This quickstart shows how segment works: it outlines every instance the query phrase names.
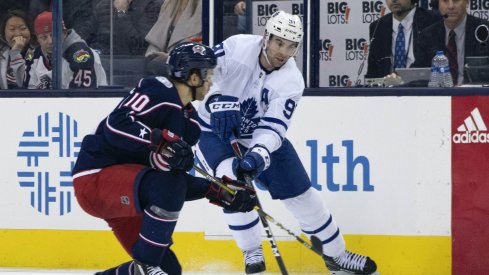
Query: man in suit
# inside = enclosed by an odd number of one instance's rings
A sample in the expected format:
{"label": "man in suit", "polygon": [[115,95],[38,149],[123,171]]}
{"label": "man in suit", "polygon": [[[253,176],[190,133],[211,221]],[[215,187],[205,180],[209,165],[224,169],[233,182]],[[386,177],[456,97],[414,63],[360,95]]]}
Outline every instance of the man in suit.
{"label": "man in suit", "polygon": [[473,16],[466,13],[469,0],[439,0],[439,11],[445,17],[444,20],[440,21],[425,29],[420,36],[419,50],[415,56],[416,60],[412,67],[431,67],[432,59],[437,51],[442,50],[449,59],[451,73],[455,85],[461,85],[464,81],[464,65],[465,57],[470,56],[480,56],[489,54],[486,43],[482,43],[478,42],[475,36],[475,31],[478,26],[483,25],[489,26],[489,22]]}
{"label": "man in suit", "polygon": [[366,78],[376,78],[383,77],[391,73],[398,67],[408,67],[414,62],[414,58],[418,49],[419,35],[424,28],[432,24],[442,18],[417,6],[418,0],[386,0],[386,3],[391,12],[370,24],[370,38],[371,44],[369,48],[368,67]]}

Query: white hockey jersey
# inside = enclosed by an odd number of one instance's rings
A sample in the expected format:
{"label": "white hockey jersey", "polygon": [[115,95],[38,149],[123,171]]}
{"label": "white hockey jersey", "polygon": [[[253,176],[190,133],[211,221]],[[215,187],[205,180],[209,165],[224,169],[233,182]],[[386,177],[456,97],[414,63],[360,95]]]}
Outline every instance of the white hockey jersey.
{"label": "white hockey jersey", "polygon": [[210,131],[210,114],[205,107],[208,98],[213,95],[218,94],[234,96],[240,99],[242,120],[239,143],[249,148],[257,144],[263,144],[271,153],[279,148],[291,121],[292,115],[302,95],[304,88],[304,81],[294,59],[290,58],[280,69],[268,72],[260,65],[259,58],[262,47],[262,36],[254,35],[235,35],[215,46],[214,50],[218,58],[218,65],[214,71],[213,84],[205,99],[198,109],[202,131]]}

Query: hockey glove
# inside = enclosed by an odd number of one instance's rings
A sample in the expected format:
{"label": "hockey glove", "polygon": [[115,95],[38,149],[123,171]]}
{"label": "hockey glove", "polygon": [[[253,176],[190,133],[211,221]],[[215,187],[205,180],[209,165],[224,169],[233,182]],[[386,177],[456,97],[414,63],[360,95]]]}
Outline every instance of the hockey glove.
{"label": "hockey glove", "polygon": [[208,110],[210,113],[210,120],[212,131],[219,136],[220,139],[224,142],[228,142],[231,135],[233,134],[239,138],[240,131],[241,117],[240,105],[239,101],[237,97],[217,95],[210,98],[207,103]]}
{"label": "hockey glove", "polygon": [[244,155],[243,159],[236,163],[235,172],[238,180],[245,180],[245,176],[248,176],[252,180],[259,176],[260,174],[270,166],[271,162],[270,154],[268,150],[262,145],[257,144],[253,147]]}
{"label": "hockey glove", "polygon": [[[152,156],[153,162],[160,170],[179,170],[188,171],[192,169],[194,162],[194,155],[191,147],[177,135],[166,129],[162,130],[158,129],[153,129],[151,132],[150,139],[151,143],[149,148],[158,156]],[[167,165],[166,168],[165,161]]]}
{"label": "hockey glove", "polygon": [[220,186],[212,182],[211,182],[208,190],[205,196],[212,203],[222,207],[227,210],[234,212],[248,212],[252,210],[257,205],[257,201],[256,192],[252,189],[245,186],[243,182],[235,181],[226,176],[222,176],[222,181],[225,185],[236,192],[234,195],[231,194]]}

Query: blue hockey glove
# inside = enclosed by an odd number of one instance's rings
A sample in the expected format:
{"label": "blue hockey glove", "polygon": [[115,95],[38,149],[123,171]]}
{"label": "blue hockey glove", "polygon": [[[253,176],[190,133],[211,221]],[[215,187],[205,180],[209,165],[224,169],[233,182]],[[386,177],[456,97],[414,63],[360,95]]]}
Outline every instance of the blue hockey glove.
{"label": "blue hockey glove", "polygon": [[211,182],[208,190],[205,196],[212,203],[222,207],[227,210],[234,212],[248,212],[252,210],[257,204],[257,198],[256,193],[253,189],[246,187],[244,183],[237,181],[235,181],[226,176],[222,176],[222,181],[225,185],[236,192],[234,195],[231,194],[220,186],[212,182]]}
{"label": "blue hockey glove", "polygon": [[158,129],[152,129],[150,136],[150,142],[151,140],[150,148],[154,153],[151,158],[154,166],[161,170],[179,170],[188,171],[192,169],[194,162],[194,154],[190,146],[177,135],[166,129],[162,130]]}
{"label": "blue hockey glove", "polygon": [[224,142],[228,142],[231,135],[233,134],[239,138],[240,131],[241,117],[240,105],[238,97],[217,95],[210,98],[207,103],[208,110],[210,113],[210,120],[212,131],[219,136],[220,139]]}
{"label": "blue hockey glove", "polygon": [[236,175],[239,180],[245,180],[245,176],[249,176],[251,180],[255,179],[257,177],[265,170],[270,166],[271,162],[270,154],[267,148],[258,144],[253,147],[244,155],[243,159],[238,162],[235,169]]}

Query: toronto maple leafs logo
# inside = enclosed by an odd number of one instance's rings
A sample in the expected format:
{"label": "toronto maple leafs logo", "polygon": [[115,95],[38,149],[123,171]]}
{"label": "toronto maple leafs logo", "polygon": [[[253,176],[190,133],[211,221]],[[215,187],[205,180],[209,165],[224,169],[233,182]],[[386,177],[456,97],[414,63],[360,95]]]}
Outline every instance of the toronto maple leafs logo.
{"label": "toronto maple leafs logo", "polygon": [[258,113],[257,106],[257,102],[255,98],[250,98],[241,103],[241,113],[242,117],[241,126],[241,133],[244,135],[251,134],[256,127],[257,127],[260,120],[260,118],[254,118],[257,114]]}

